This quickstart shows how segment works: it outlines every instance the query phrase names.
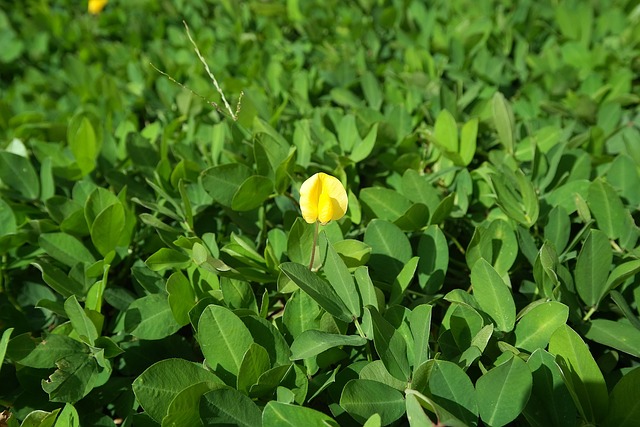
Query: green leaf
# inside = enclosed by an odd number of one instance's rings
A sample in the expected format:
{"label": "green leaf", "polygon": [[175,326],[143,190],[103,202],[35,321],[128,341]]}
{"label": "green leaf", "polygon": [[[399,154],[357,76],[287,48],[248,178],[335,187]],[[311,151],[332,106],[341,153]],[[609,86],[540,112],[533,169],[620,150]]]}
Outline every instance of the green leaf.
{"label": "green leaf", "polygon": [[319,277],[304,266],[296,263],[288,262],[280,265],[280,268],[284,274],[316,301],[317,303],[329,313],[339,319],[346,322],[352,322],[352,317],[349,310],[328,282]]}
{"label": "green leaf", "polygon": [[359,378],[371,380],[386,384],[402,392],[407,388],[407,383],[396,378],[389,373],[381,360],[374,360],[362,368],[359,373]]}
{"label": "green leaf", "polygon": [[569,182],[556,188],[552,191],[545,194],[543,200],[551,206],[561,206],[566,210],[567,214],[571,214],[576,211],[575,195],[586,195],[591,182],[586,179],[577,179],[577,180]]}
{"label": "green leaf", "polygon": [[491,181],[495,190],[498,205],[503,211],[508,216],[519,223],[528,228],[536,223],[539,213],[539,206],[538,197],[531,181],[530,181],[519,168],[515,173],[503,168],[503,173],[499,174],[495,174],[491,176]]}
{"label": "green leaf", "polygon": [[334,243],[333,247],[340,256],[348,268],[354,268],[362,266],[369,260],[371,252],[371,248],[361,241],[353,239],[346,239]]}
{"label": "green leaf", "polygon": [[459,152],[462,162],[462,166],[466,166],[470,164],[475,155],[478,129],[478,118],[474,118],[464,124],[461,130]]}
{"label": "green leaf", "polygon": [[587,330],[584,336],[588,339],[603,345],[608,346],[640,358],[640,330],[625,321],[615,321],[604,319],[595,319],[590,322]]}
{"label": "green leaf", "polygon": [[405,400],[406,406],[406,412],[410,427],[434,427],[436,426],[425,413],[420,403],[416,397],[414,393],[407,393]]}
{"label": "green leaf", "polygon": [[423,291],[428,294],[435,294],[442,288],[449,263],[449,255],[448,244],[444,234],[439,227],[435,225],[430,225],[420,237],[417,252],[419,259],[417,271],[419,284]]}
{"label": "green leaf", "polygon": [[200,400],[203,395],[211,390],[224,387],[220,384],[216,384],[209,382],[198,382],[187,387],[177,393],[170,403],[167,409],[166,414],[162,420],[162,427],[198,426],[203,426],[200,416],[199,408]]}
{"label": "green leaf", "polygon": [[314,225],[306,223],[303,218],[297,217],[289,232],[287,243],[287,254],[290,260],[299,264],[309,264],[311,256],[314,237]]}
{"label": "green leaf", "polygon": [[150,366],[133,382],[132,388],[137,400],[148,415],[156,421],[160,423],[167,413],[170,404],[181,391],[195,384],[203,382],[208,383],[213,387],[217,385],[223,385],[222,381],[213,373],[203,368],[200,364],[181,359],[165,359]]}
{"label": "green leaf", "polygon": [[220,287],[226,306],[231,309],[238,309],[242,308],[252,310],[257,312],[257,305],[254,293],[252,287],[248,282],[231,278],[223,277],[220,281]]}
{"label": "green leaf", "polygon": [[473,265],[471,272],[471,281],[473,288],[475,298],[482,310],[492,318],[496,325],[497,329],[504,332],[508,332],[512,330],[515,324],[516,310],[514,301],[510,290],[496,271],[486,260],[481,259]]}
{"label": "green leaf", "polygon": [[10,337],[14,329],[15,328],[7,328],[4,332],[3,330],[2,336],[0,339],[0,372],[2,367],[2,366],[6,352],[7,347],[10,339]]}
{"label": "green leaf", "polygon": [[627,233],[625,218],[626,212],[621,200],[616,193],[613,187],[601,178],[593,181],[589,187],[587,198],[587,202],[591,211],[595,217],[599,229],[603,231],[609,239],[617,239]]}
{"label": "green leaf", "polygon": [[466,425],[477,425],[478,417],[478,407],[477,396],[470,378],[457,364],[448,361],[432,359],[422,364],[415,370],[412,388],[419,391]]}
{"label": "green leaf", "polygon": [[200,416],[205,426],[218,425],[232,425],[240,427],[253,427],[261,425],[261,411],[257,406],[250,398],[236,390],[227,388],[221,388],[205,393],[200,402]]}
{"label": "green leaf", "polygon": [[360,84],[362,88],[364,96],[368,103],[370,107],[376,110],[379,110],[382,104],[384,97],[381,86],[376,77],[372,72],[367,70],[362,75],[360,80]]}
{"label": "green leaf", "polygon": [[350,152],[352,148],[356,142],[361,140],[356,124],[356,119],[354,115],[350,114],[345,114],[341,119],[338,126],[337,131],[338,140],[343,152]]}
{"label": "green leaf", "polygon": [[369,306],[367,309],[372,319],[374,336],[373,336],[375,348],[380,358],[391,375],[402,381],[407,381],[410,376],[410,372],[409,363],[407,357],[407,346],[406,342],[398,330],[397,330],[386,320],[381,316],[375,308]]}
{"label": "green leaf", "polygon": [[194,306],[197,299],[193,288],[189,280],[185,277],[183,273],[178,271],[173,273],[167,280],[166,284],[166,288],[168,295],[168,301],[170,309],[178,325],[184,326],[190,323],[189,312]]}
{"label": "green leaf", "polygon": [[[28,414],[20,425],[20,427],[50,427],[54,426],[54,424],[60,410],[61,409],[57,409],[52,412],[48,412],[40,410],[36,410],[32,411]],[[9,426],[12,427],[11,422],[13,421],[16,423],[12,425],[18,426],[17,421],[15,421],[15,417],[11,416],[8,421],[9,421]]]}
{"label": "green leaf", "polygon": [[569,315],[569,308],[565,305],[561,303],[553,301],[548,301],[537,305],[526,311],[517,323],[514,334],[516,339],[515,344],[516,347],[532,352],[538,349],[543,349],[547,347],[550,337],[558,328],[566,323]]}
{"label": "green leaf", "polygon": [[515,137],[515,122],[513,112],[510,105],[502,93],[496,92],[492,100],[492,108],[494,124],[500,141],[504,147],[508,154],[514,155]]}
{"label": "green leaf", "polygon": [[416,203],[421,203],[427,206],[430,212],[434,212],[440,202],[440,197],[436,189],[429,182],[426,175],[421,175],[416,171],[412,169],[408,169],[403,175],[401,183],[401,187],[403,195],[413,202]]}
{"label": "green leaf", "polygon": [[84,204],[84,215],[89,226],[92,226],[98,215],[110,206],[114,204],[121,203],[117,197],[110,191],[99,187],[92,190]]}
{"label": "green leaf", "polygon": [[637,426],[640,422],[640,400],[637,399],[637,392],[640,388],[640,368],[636,367],[624,375],[616,384],[611,392],[609,412],[602,425],[608,425],[620,427],[632,427]]}
{"label": "green leaf", "polygon": [[376,413],[380,415],[381,419],[382,425],[387,425],[399,419],[405,412],[405,404],[403,396],[401,392],[385,384],[370,380],[354,379],[346,383],[342,392],[340,399],[340,405],[357,421],[363,423],[370,417]]}
{"label": "green leaf", "polygon": [[59,232],[57,233],[49,233],[40,235],[38,241],[40,245],[51,257],[64,264],[71,267],[81,262],[86,262],[92,264],[96,261],[94,257],[88,249],[78,240],[69,234]]}
{"label": "green leaf", "polygon": [[428,223],[429,213],[428,207],[421,203],[416,203],[411,206],[401,217],[394,221],[393,223],[405,231],[416,231],[421,229]]}
{"label": "green leaf", "polygon": [[317,330],[307,330],[297,337],[291,346],[291,360],[297,360],[309,358],[319,354],[331,348],[343,346],[362,346],[368,343],[366,339],[356,335],[339,335]]}
{"label": "green leaf", "polygon": [[198,340],[207,363],[213,370],[226,384],[235,386],[242,361],[244,355],[254,341],[249,331],[240,318],[227,308],[210,304],[203,312],[198,323]]}
{"label": "green leaf", "polygon": [[66,300],[64,304],[65,311],[74,329],[83,341],[90,345],[94,345],[95,341],[99,336],[99,332],[96,327],[96,326],[87,315],[85,311],[78,302],[75,296],[72,296]]}
{"label": "green leaf", "polygon": [[125,228],[125,212],[122,203],[114,203],[98,214],[93,223],[90,231],[93,244],[103,256],[114,250],[120,241]]}
{"label": "green leaf", "polygon": [[86,396],[97,384],[97,380],[98,366],[94,357],[86,353],[77,353],[65,357],[56,361],[57,370],[46,380],[42,380],[42,388],[49,395],[49,399],[53,402],[59,402],[74,403]]}
{"label": "green leaf", "polygon": [[95,169],[96,164],[96,160],[99,154],[100,148],[96,138],[96,134],[91,123],[88,118],[83,117],[78,125],[69,127],[69,133],[68,137],[69,147],[74,156],[83,176],[88,174]]}
{"label": "green leaf", "polygon": [[268,353],[271,365],[288,365],[290,362],[290,350],[289,346],[280,332],[272,322],[256,315],[248,315],[244,314],[241,319],[251,334],[255,343],[263,347]]}
{"label": "green leaf", "polygon": [[559,285],[559,280],[557,272],[559,263],[558,257],[551,243],[545,242],[538,253],[535,259],[533,273],[536,284],[541,294],[548,298],[553,298],[554,291]]}
{"label": "green leaf", "polygon": [[619,285],[625,282],[629,278],[640,272],[640,260],[634,259],[623,263],[615,267],[607,279],[606,288],[608,290],[615,289]]}
{"label": "green leaf", "polygon": [[455,200],[455,193],[451,193],[439,202],[439,203],[435,208],[430,219],[429,224],[441,224],[444,220],[448,218],[453,208]]}
{"label": "green leaf", "polygon": [[518,254],[518,243],[514,232],[511,226],[508,222],[501,219],[497,219],[490,222],[488,226],[481,226],[477,228],[467,250],[466,254],[467,265],[472,267],[478,259],[483,258],[489,262],[501,276],[505,276],[514,263]]}
{"label": "green leaf", "polygon": [[549,213],[547,225],[544,229],[544,237],[553,244],[554,249],[559,253],[563,252],[570,238],[571,224],[569,216],[566,210],[561,206],[555,206]]}
{"label": "green leaf", "polygon": [[523,410],[529,398],[532,387],[532,374],[527,365],[519,357],[511,357],[508,361],[492,369],[483,375],[477,380],[476,387],[479,411],[482,419],[488,426],[497,427],[506,425],[515,419]]}
{"label": "green leaf", "polygon": [[164,338],[173,334],[180,329],[180,324],[177,323],[172,312],[166,295],[152,294],[135,300],[129,306],[125,314],[124,322],[126,331],[137,338],[147,340],[158,340]]}
{"label": "green leaf", "polygon": [[269,355],[265,348],[255,343],[252,343],[244,355],[240,366],[237,381],[237,388],[239,391],[248,392],[251,386],[257,383],[260,376],[271,368],[271,365]]}
{"label": "green leaf", "polygon": [[380,415],[376,413],[371,416],[363,425],[363,427],[381,427],[382,423]]}
{"label": "green leaf", "polygon": [[53,334],[48,334],[42,339],[35,339],[29,334],[25,333],[15,337],[10,341],[7,349],[7,353],[10,359],[24,366],[35,368],[54,368],[56,361],[65,357],[80,353],[84,353],[88,352],[88,348],[86,344],[65,335]]}
{"label": "green leaf", "polygon": [[372,278],[380,280],[390,284],[392,284],[404,266],[412,258],[412,253],[411,246],[407,237],[398,227],[391,223],[377,219],[370,222],[365,231],[364,242],[373,248],[369,262]]}
{"label": "green leaf", "polygon": [[552,335],[549,344],[549,352],[556,357],[556,361],[562,370],[565,383],[574,397],[574,402],[583,416],[589,421],[593,422],[604,419],[608,410],[608,393],[606,384],[602,374],[587,346],[579,335],[567,325],[563,325]]}
{"label": "green leaf", "polygon": [[282,403],[274,400],[269,402],[264,408],[262,415],[262,427],[299,427],[303,425],[310,427],[323,427],[327,426],[334,427],[338,427],[338,424],[330,417],[321,412],[305,407],[292,404]]}
{"label": "green leaf", "polygon": [[148,267],[153,271],[158,271],[170,268],[185,268],[191,264],[191,259],[187,254],[173,249],[163,247],[149,257],[145,262]]}
{"label": "green leaf", "polygon": [[455,119],[450,112],[443,108],[439,113],[434,126],[434,136],[440,148],[445,152],[458,153],[459,149],[458,134],[457,124]]}
{"label": "green leaf", "polygon": [[38,198],[40,191],[40,186],[38,177],[30,161],[25,157],[6,151],[0,151],[0,181],[6,185],[19,193],[25,198],[30,200],[34,200]]}
{"label": "green leaf", "polygon": [[375,145],[377,137],[378,129],[378,123],[375,123],[371,128],[368,134],[360,141],[356,140],[355,144],[349,156],[353,162],[360,162],[366,159],[371,153]]}
{"label": "green leaf", "polygon": [[266,371],[259,377],[257,383],[250,387],[249,394],[251,397],[258,398],[265,396],[271,396],[284,379],[291,369],[291,365],[280,365],[282,366],[277,366]]}
{"label": "green leaf", "polygon": [[274,191],[273,182],[268,178],[263,176],[255,175],[248,178],[242,182],[233,196],[231,203],[231,208],[237,211],[247,211],[255,209],[261,206],[264,202]]}
{"label": "green leaf", "polygon": [[363,307],[370,305],[377,308],[378,304],[375,288],[371,279],[368,272],[368,267],[363,266],[357,268],[354,273],[354,275],[358,289],[358,291],[362,299],[362,303]]}
{"label": "green leaf", "polygon": [[[438,424],[433,423],[430,419],[424,424],[417,424],[421,426],[425,425],[430,426],[444,425],[454,427],[468,427],[469,425],[458,419],[452,414],[447,411],[428,397],[414,390],[407,389],[406,392],[407,397],[406,402],[411,402],[411,400],[415,400],[417,404],[424,408],[428,409],[429,412],[435,414]],[[409,405],[407,405],[407,416],[408,418],[412,415],[409,412]],[[409,419],[411,427],[413,427],[414,423],[411,423],[411,419]]]}
{"label": "green leaf", "polygon": [[405,400],[407,407],[407,418],[409,421],[409,427],[433,427],[437,425],[425,414],[420,403],[414,393],[407,393]]}
{"label": "green leaf", "polygon": [[576,409],[569,392],[563,381],[562,373],[555,362],[554,356],[542,349],[538,349],[532,353],[527,362],[532,374],[533,384],[531,395],[524,410],[523,414],[532,426],[537,427],[553,426],[558,427],[571,427],[576,425]]}
{"label": "green leaf", "polygon": [[319,237],[320,254],[324,262],[324,266],[323,270],[327,279],[335,292],[345,305],[353,317],[358,318],[361,316],[362,306],[358,292],[353,279],[346,265],[327,238],[326,233],[322,232]]}
{"label": "green leaf", "polygon": [[17,231],[16,217],[10,205],[0,198],[0,236],[4,237]]}
{"label": "green leaf", "polygon": [[617,190],[622,198],[627,200],[629,204],[637,206],[640,202],[640,196],[637,191],[640,186],[640,175],[637,169],[636,164],[632,158],[626,154],[620,153],[614,158],[610,168],[607,172],[607,182]]}
{"label": "green leaf", "polygon": [[55,427],[80,427],[80,417],[77,411],[72,404],[66,403],[59,415],[56,421]]}
{"label": "green leaf", "polygon": [[409,286],[413,278],[420,259],[419,257],[413,257],[407,262],[398,274],[391,287],[391,294],[389,298],[389,304],[393,305],[402,301],[405,292]]}
{"label": "green leaf", "polygon": [[607,280],[611,266],[613,255],[609,240],[603,231],[592,229],[586,239],[578,256],[574,273],[577,291],[582,300],[588,305],[594,307],[598,305],[600,301],[607,291]]}
{"label": "green leaf", "polygon": [[[439,336],[438,341],[443,352],[452,358],[463,352],[472,345],[472,338],[479,334],[482,330],[484,323],[483,317],[474,307],[477,305],[475,300],[470,294],[464,294],[469,301],[463,299],[461,304],[454,304],[450,305],[445,314],[442,323],[444,331]],[[451,293],[447,297],[448,300],[452,296]]]}
{"label": "green leaf", "polygon": [[[610,296],[613,301],[618,307],[626,319],[632,325],[637,329],[640,330],[640,319],[638,318],[622,295],[617,291],[613,289],[610,293]],[[636,297],[636,301],[640,298]]]}
{"label": "green leaf", "polygon": [[411,331],[414,342],[414,370],[421,365],[424,361],[428,360],[430,353],[429,343],[431,326],[432,312],[432,305],[422,304],[415,307],[411,312],[409,318]]}
{"label": "green leaf", "polygon": [[307,293],[300,289],[294,292],[286,303],[283,316],[283,324],[288,334],[295,339],[306,330],[315,329],[319,329],[319,319],[322,312],[318,303]]}
{"label": "green leaf", "polygon": [[202,175],[202,184],[206,192],[217,202],[227,207],[231,207],[233,202],[234,197],[243,183],[252,176],[252,171],[245,165],[238,163],[231,163],[218,166],[215,166],[204,171]]}
{"label": "green leaf", "polygon": [[406,198],[397,192],[393,190],[381,187],[364,188],[360,192],[360,201],[373,215],[376,218],[392,222],[396,221],[404,215],[407,210],[411,208],[411,202]]}

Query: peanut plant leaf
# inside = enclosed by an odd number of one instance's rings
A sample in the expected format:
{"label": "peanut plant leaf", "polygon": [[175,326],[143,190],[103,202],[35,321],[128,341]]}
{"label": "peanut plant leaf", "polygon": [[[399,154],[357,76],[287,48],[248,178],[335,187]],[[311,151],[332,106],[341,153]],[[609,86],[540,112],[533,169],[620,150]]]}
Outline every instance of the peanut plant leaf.
{"label": "peanut plant leaf", "polygon": [[206,362],[223,381],[232,386],[236,384],[238,375],[244,355],[254,341],[249,331],[240,318],[227,308],[215,305],[209,305],[202,313],[198,322],[198,340],[201,346]]}
{"label": "peanut plant leaf", "polygon": [[526,363],[517,357],[511,357],[508,361],[490,370],[478,379],[476,387],[480,416],[487,425],[498,427],[506,425],[517,417],[527,404],[532,388],[532,374]]}
{"label": "peanut plant leaf", "polygon": [[494,321],[498,330],[508,332],[513,329],[515,322],[515,305],[511,292],[498,273],[485,259],[481,259],[473,265],[471,272],[471,280],[474,290],[474,296],[482,310],[486,312]]}
{"label": "peanut plant leaf", "polygon": [[588,347],[579,335],[566,324],[557,329],[551,337],[549,344],[549,353],[553,354],[562,371],[565,383],[574,397],[574,402],[581,413],[587,420],[601,420],[608,414],[608,394],[605,380]]}

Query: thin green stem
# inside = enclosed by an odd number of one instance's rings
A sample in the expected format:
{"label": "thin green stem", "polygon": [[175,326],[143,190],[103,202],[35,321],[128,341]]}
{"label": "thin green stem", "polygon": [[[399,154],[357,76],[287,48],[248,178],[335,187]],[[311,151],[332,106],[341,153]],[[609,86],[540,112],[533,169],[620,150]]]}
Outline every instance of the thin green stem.
{"label": "thin green stem", "polygon": [[362,329],[360,324],[357,318],[353,317],[353,320],[356,328],[358,332],[361,337],[366,339],[366,335]]}
{"label": "thin green stem", "polygon": [[585,316],[584,315],[583,321],[588,321],[593,314],[594,314],[597,309],[597,306],[594,306],[590,308],[590,309]]}
{"label": "thin green stem", "polygon": [[311,253],[311,257],[309,266],[309,270],[312,270],[315,258],[316,247],[319,230],[319,223],[317,220],[315,223],[314,236],[312,248]]}
{"label": "thin green stem", "polygon": [[441,229],[446,236],[452,241],[461,254],[465,255],[466,252],[464,248],[459,242],[456,237],[453,236],[453,235],[442,228]]}
{"label": "thin green stem", "polygon": [[[357,330],[357,331],[361,337],[367,339],[367,337],[362,328],[357,318],[353,316],[353,321]],[[369,340],[366,345],[367,360],[372,362],[373,358],[372,353],[370,345],[370,344]]]}

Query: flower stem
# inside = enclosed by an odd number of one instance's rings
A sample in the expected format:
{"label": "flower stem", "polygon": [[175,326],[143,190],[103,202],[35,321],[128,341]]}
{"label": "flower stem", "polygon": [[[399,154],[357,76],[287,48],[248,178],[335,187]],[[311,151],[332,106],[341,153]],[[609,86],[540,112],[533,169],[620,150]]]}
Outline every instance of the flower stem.
{"label": "flower stem", "polygon": [[317,241],[319,229],[319,223],[317,220],[315,223],[314,236],[311,254],[311,257],[309,266],[309,270],[312,270],[313,264],[314,264],[316,248]]}

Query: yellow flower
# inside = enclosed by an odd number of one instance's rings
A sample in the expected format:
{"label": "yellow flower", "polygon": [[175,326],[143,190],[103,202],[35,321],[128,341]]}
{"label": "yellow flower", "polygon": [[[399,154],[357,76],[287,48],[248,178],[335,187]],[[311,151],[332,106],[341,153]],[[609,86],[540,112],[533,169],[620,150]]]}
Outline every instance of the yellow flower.
{"label": "yellow flower", "polygon": [[311,223],[318,221],[323,225],[332,220],[337,220],[343,217],[346,212],[348,204],[348,198],[345,189],[340,181],[334,177],[324,173],[316,173],[304,182],[300,189],[300,204],[302,215],[306,222]]}
{"label": "yellow flower", "polygon": [[96,15],[100,13],[104,8],[108,2],[108,0],[89,0],[88,3],[88,12],[94,15]]}

